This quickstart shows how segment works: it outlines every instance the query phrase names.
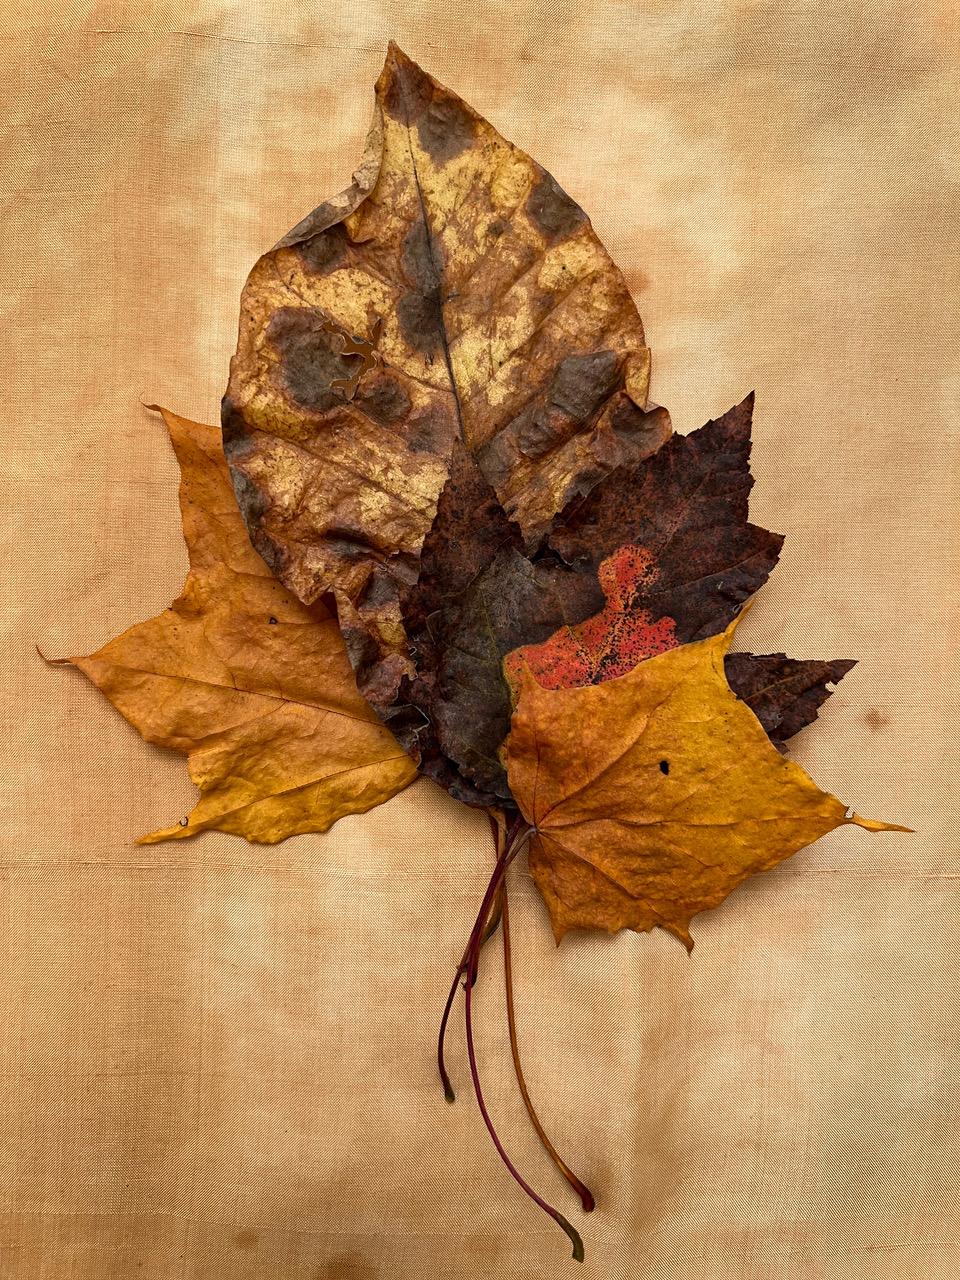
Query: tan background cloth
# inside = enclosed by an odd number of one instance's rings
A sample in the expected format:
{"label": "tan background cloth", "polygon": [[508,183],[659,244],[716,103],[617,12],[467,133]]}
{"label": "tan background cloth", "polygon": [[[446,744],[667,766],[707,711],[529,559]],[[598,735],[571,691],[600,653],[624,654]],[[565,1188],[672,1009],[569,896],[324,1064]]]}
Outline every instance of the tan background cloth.
{"label": "tan background cloth", "polygon": [[[194,795],[181,759],[146,746],[78,673],[44,666],[33,652],[82,653],[169,603],[184,577],[172,450],[140,399],[213,421],[234,344],[241,284],[256,255],[347,179],[360,153],[376,77],[390,36],[549,168],[587,211],[635,291],[655,356],[654,391],[686,432],[757,388],[754,518],[788,534],[783,560],[742,631],[756,650],[862,660],[795,752],[818,780],[866,813],[915,825],[914,837],[840,830],[696,922],[693,958],[669,936],[570,937],[555,951],[545,911],[524,872],[514,890],[519,1016],[530,1083],[552,1133],[598,1194],[582,1276],[687,1280],[956,1280],[958,1249],[956,731],[958,672],[948,638],[957,621],[958,13],[951,3],[592,3],[440,0],[4,2],[3,204],[4,758],[0,1005],[0,1275],[5,1280],[397,1280],[572,1276],[565,1238],[520,1194],[498,1162],[469,1093],[459,1022],[451,1038],[459,1105],[444,1105],[431,1057],[440,1005],[490,868],[485,822],[422,782],[381,810],[266,851],[220,835],[144,850],[131,840],[186,813]],[[480,1046],[491,1108],[520,1165],[557,1203],[574,1209],[527,1127],[509,1070],[496,948],[479,989]]]}

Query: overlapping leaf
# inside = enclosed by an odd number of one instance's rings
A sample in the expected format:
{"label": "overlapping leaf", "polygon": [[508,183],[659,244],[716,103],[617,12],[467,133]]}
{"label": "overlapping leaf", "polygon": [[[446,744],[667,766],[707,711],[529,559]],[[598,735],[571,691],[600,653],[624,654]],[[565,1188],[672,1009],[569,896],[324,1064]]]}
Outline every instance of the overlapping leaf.
{"label": "overlapping leaf", "polygon": [[767,869],[839,826],[852,823],[872,831],[906,829],[861,818],[818,788],[800,767],[776,751],[752,711],[730,690],[723,668],[735,624],[719,635],[671,649],[638,664],[630,673],[598,684],[547,691],[527,668],[520,673],[518,705],[504,750],[511,790],[533,831],[530,870],[547,903],[558,940],[571,927],[648,930],[658,924],[692,946],[688,925],[696,913],[717,905],[748,876]]}
{"label": "overlapping leaf", "polygon": [[191,567],[182,595],[162,614],[125,632],[91,656],[72,659],[147,740],[187,754],[190,773],[202,796],[186,822],[142,838],[147,842],[188,837],[208,828],[235,833],[269,844],[296,833],[327,830],[340,816],[367,810],[395,795],[415,777],[413,764],[358,693],[335,620],[321,603],[304,606],[276,580],[251,546],[234,497],[217,430],[163,412],[181,469],[181,512]]}
{"label": "overlapping leaf", "polygon": [[510,701],[502,670],[503,657],[519,645],[548,637],[559,626],[580,620],[603,600],[594,574],[573,571],[554,559],[540,563],[526,558],[520,527],[509,519],[474,461],[464,451],[453,459],[450,476],[440,497],[437,516],[423,547],[420,578],[405,603],[403,615],[416,669],[415,677],[403,681],[387,721],[419,761],[420,769],[467,803],[499,806],[512,803],[498,752],[509,728]]}
{"label": "overlapping leaf", "polygon": [[782,748],[787,741],[816,718],[819,709],[830,694],[830,686],[838,683],[856,664],[854,660],[792,660],[783,654],[757,655],[742,653],[728,653],[725,658],[725,674],[732,690],[750,707],[774,744]]}
{"label": "overlapping leaf", "polygon": [[240,502],[255,544],[282,581],[308,604],[331,590],[361,689],[381,712],[393,707],[401,680],[415,676],[403,619],[424,543],[456,453],[470,454],[529,549],[545,534],[556,512],[614,468],[648,457],[670,433],[667,413],[647,406],[649,358],[639,317],[623,280],[581,210],[540,166],[500,136],[486,121],[392,46],[377,85],[374,118],[364,159],[348,192],[318,208],[257,263],[244,290],[239,341],[223,411],[224,443]]}
{"label": "overlapping leaf", "polygon": [[[465,453],[456,460],[423,549],[419,580],[405,600],[403,614],[417,676],[402,682],[388,721],[428,773],[460,799],[479,804],[512,803],[498,752],[509,727],[511,701],[508,683],[521,663],[547,688],[599,682],[631,670],[637,662],[693,637],[722,630],[742,601],[761,586],[775,563],[783,539],[749,523],[751,397],[722,418],[687,437],[672,437],[657,454],[633,467],[618,469],[555,519],[548,544],[526,559],[521,531],[508,518],[483,476]],[[851,663],[802,663],[770,656],[732,655],[729,674],[735,691],[756,707],[775,742],[782,743],[808,721]],[[611,508],[619,515],[613,524],[606,517]]]}

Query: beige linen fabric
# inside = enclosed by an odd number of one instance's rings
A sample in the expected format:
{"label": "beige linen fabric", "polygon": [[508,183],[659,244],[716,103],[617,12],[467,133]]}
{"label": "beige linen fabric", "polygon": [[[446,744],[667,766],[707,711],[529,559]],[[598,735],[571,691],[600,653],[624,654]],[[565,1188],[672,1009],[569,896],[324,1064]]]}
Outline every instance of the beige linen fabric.
{"label": "beige linen fabric", "polygon": [[[624,1280],[953,1280],[958,1274],[956,734],[958,286],[958,11],[945,2],[540,3],[529,0],[357,0],[221,3],[211,0],[6,0],[3,9],[3,419],[4,760],[0,1004],[0,1275],[5,1280],[534,1280],[572,1272],[565,1239],[516,1189],[496,1159],[469,1093],[459,1023],[450,1037],[459,1104],[445,1106],[431,1057],[441,1000],[488,874],[486,822],[423,782],[376,812],[267,850],[221,835],[141,850],[131,840],[186,813],[194,797],[182,760],[146,746],[77,672],[44,666],[35,652],[82,653],[170,602],[185,573],[172,450],[140,399],[212,421],[234,343],[241,284],[256,255],[347,179],[362,147],[374,81],[390,36],[547,166],[586,209],[635,292],[655,356],[654,392],[685,432],[757,388],[755,519],[788,534],[782,562],[742,630],[754,649],[861,660],[795,753],[821,783],[866,813],[916,826],[913,837],[840,830],[695,922],[692,958],[669,936],[570,937],[555,950],[544,908],[523,872],[514,889],[518,1012],[530,1086],[559,1145],[598,1193],[581,1276]],[[565,1209],[570,1201],[527,1127],[510,1074],[496,948],[479,987],[479,1044],[491,1108],[522,1169]]]}

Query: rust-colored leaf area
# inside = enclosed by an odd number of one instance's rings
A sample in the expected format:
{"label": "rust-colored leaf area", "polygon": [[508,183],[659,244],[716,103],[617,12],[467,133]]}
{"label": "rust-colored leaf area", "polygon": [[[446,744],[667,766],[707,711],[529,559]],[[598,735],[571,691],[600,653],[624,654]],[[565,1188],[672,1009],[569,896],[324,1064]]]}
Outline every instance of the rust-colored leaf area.
{"label": "rust-colored leaf area", "polygon": [[72,659],[147,740],[186,754],[191,775],[202,795],[186,822],[142,838],[146,842],[189,837],[209,828],[233,833],[270,844],[296,833],[327,830],[339,817],[375,807],[409,784],[415,775],[413,764],[358,693],[335,620],[321,603],[306,608],[276,580],[251,546],[238,511],[216,429],[163,412],[180,466],[183,531],[190,555],[190,570],[182,595],[161,615],[126,631],[93,655]]}
{"label": "rust-colored leaf area", "polygon": [[558,940],[571,928],[648,930],[659,924],[692,946],[689,928],[693,915],[719,904],[746,877],[770,868],[840,825],[857,825],[872,831],[905,829],[853,815],[838,799],[818,789],[806,773],[776,750],[752,711],[730,689],[723,668],[735,623],[724,633],[653,656],[622,677],[578,688],[544,689],[528,669],[521,676],[518,704],[504,752],[512,793],[533,830],[529,869],[547,903]]}
{"label": "rust-colored leaf area", "polygon": [[379,710],[391,708],[402,679],[414,677],[403,614],[456,449],[465,449],[531,550],[559,510],[613,469],[648,457],[670,433],[666,412],[648,406],[649,355],[639,317],[621,275],[596,237],[584,212],[537,163],[499,135],[483,118],[392,46],[376,88],[375,112],[365,157],[349,190],[313,212],[257,263],[244,290],[239,340],[223,410],[224,441],[240,503],[256,546],[284,583],[307,604],[332,590],[361,688]]}
{"label": "rust-colored leaf area", "polygon": [[599,564],[598,580],[607,602],[600,612],[581,623],[560,629],[540,645],[527,645],[507,656],[505,668],[508,680],[514,683],[523,667],[527,667],[544,687],[557,688],[596,683],[625,674],[644,659],[678,645],[676,622],[670,617],[655,618],[650,610],[635,603],[660,575],[650,552],[645,547],[623,546]]}
{"label": "rust-colored leaf area", "polygon": [[[594,566],[606,602],[601,610],[575,625],[565,624],[543,642],[526,645],[505,656],[505,677],[515,691],[523,671],[528,670],[544,688],[556,689],[595,684],[624,675],[645,659],[724,628],[745,600],[763,585],[777,561],[783,538],[749,523],[748,498],[754,482],[749,469],[753,395],[726,414],[686,437],[673,436],[657,454],[637,465],[614,472],[558,516],[548,543],[581,577]],[[773,740],[780,746],[814,718],[830,689],[854,664],[848,661],[797,661],[778,655],[728,654],[725,667],[732,689],[753,708]],[[636,540],[619,545],[626,535]]]}

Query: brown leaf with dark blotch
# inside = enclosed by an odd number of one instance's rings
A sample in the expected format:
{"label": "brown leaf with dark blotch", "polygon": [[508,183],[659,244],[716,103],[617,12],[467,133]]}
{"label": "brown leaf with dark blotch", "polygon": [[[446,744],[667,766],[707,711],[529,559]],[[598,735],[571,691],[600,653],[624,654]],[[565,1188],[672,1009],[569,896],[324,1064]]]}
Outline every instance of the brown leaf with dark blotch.
{"label": "brown leaf with dark blotch", "polygon": [[124,632],[91,655],[72,659],[147,740],[187,754],[190,774],[202,794],[188,819],[144,838],[141,842],[187,838],[207,829],[232,832],[257,842],[272,843],[298,833],[325,831],[342,816],[366,811],[392,797],[416,777],[412,762],[358,693],[334,617],[321,602],[306,607],[276,580],[251,546],[234,497],[217,430],[162,411],[181,469],[180,505],[191,568],[181,596],[163,613]]}
{"label": "brown leaf with dark blotch", "polygon": [[[777,561],[783,537],[748,523],[748,500],[753,481],[749,468],[753,394],[742,403],[688,436],[674,435],[655,455],[631,468],[620,468],[562,511],[547,541],[567,562],[592,564],[599,572],[604,561],[610,565],[608,597],[620,627],[626,614],[651,625],[669,619],[672,644],[683,643],[721,631],[748,598],[762,586]],[[655,636],[653,648],[641,653],[642,637],[614,636],[606,629],[602,640],[614,665],[623,661],[619,650],[628,639],[634,650],[627,669],[664,647]]]}
{"label": "brown leaf with dark blotch", "polygon": [[856,664],[855,660],[795,660],[783,654],[760,655],[733,653],[725,657],[725,673],[732,690],[751,708],[775,745],[781,746],[817,717],[818,711],[833,690],[828,686],[837,684]]}
{"label": "brown leaf with dark blotch", "polygon": [[907,829],[863,818],[817,787],[805,771],[776,751],[751,709],[730,690],[723,664],[734,631],[734,622],[723,633],[652,656],[621,677],[575,688],[544,689],[528,669],[520,671],[517,709],[504,750],[511,790],[532,831],[529,869],[548,904],[557,940],[572,927],[647,930],[660,925],[692,946],[689,928],[693,915],[719,904],[746,877],[770,868],[837,827],[854,824],[872,831]]}
{"label": "brown leaf with dark blotch", "polygon": [[455,450],[463,447],[477,462],[530,550],[543,535],[557,511],[612,470],[648,457],[671,431],[666,411],[647,407],[649,360],[641,323],[620,272],[600,244],[585,214],[540,166],[501,136],[474,111],[392,46],[377,85],[374,118],[363,163],[348,191],[316,210],[256,264],[243,293],[239,342],[223,407],[224,442],[242,511],[257,547],[285,584],[307,603],[332,590],[365,695],[382,711],[391,707],[402,678],[414,676],[403,621],[404,608]]}

